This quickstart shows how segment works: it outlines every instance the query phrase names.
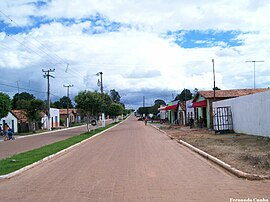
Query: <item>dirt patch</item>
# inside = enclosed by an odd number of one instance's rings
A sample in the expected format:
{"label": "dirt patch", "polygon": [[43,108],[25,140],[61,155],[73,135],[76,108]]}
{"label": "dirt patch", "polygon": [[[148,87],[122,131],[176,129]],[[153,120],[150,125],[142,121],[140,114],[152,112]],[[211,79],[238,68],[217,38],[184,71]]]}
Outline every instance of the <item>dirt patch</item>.
{"label": "dirt patch", "polygon": [[215,134],[205,129],[190,129],[189,127],[169,126],[171,127],[162,126],[162,129],[175,138],[183,140],[200,149],[218,158],[236,168],[240,170],[248,173],[266,175],[270,175],[270,138],[249,135],[239,134]]}

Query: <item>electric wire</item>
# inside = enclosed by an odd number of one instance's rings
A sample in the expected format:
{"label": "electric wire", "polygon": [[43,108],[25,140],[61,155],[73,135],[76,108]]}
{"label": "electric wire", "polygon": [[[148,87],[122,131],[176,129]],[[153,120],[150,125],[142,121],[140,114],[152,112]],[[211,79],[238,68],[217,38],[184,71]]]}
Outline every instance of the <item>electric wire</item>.
{"label": "electric wire", "polygon": [[[47,92],[35,90],[28,88],[19,87],[19,89],[28,91],[32,92],[41,93],[45,93],[46,95]],[[9,85],[9,84],[0,83],[0,85],[4,86],[18,89],[18,86]]]}

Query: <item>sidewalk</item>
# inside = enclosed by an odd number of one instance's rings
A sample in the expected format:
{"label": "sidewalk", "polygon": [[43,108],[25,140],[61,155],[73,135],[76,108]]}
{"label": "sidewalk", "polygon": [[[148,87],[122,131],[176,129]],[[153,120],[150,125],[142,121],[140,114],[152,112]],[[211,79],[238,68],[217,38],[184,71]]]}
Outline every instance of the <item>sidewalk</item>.
{"label": "sidewalk", "polygon": [[[70,138],[70,137],[82,134],[83,133],[87,132],[87,128],[84,124],[83,126],[74,127],[65,129],[63,129],[52,131],[30,135],[24,136],[16,136],[15,140],[6,141],[0,140],[0,159],[3,159],[10,156],[27,151],[34,149],[39,148],[46,145],[51,144],[55,142]],[[106,125],[111,123],[114,121],[110,120],[106,120]],[[93,125],[91,128],[94,129]]]}
{"label": "sidewalk", "polygon": [[[270,173],[269,164],[270,166],[270,141],[266,137],[262,137],[251,135],[239,134],[231,133],[226,134],[218,135],[206,129],[194,128],[190,129],[189,127],[185,126],[176,126],[170,127],[158,126],[152,125],[160,130],[164,131],[169,137],[197,152],[204,156],[208,159],[213,159],[217,157],[218,161],[212,160],[218,164],[220,164],[217,162],[221,161],[223,162],[221,166],[229,170],[234,173],[238,176],[250,179],[269,179]],[[242,172],[239,172],[234,170],[238,170]],[[211,154],[214,158],[210,157]],[[225,163],[228,164],[225,167]],[[196,147],[197,149],[192,148]],[[204,151],[200,152],[199,150]],[[205,154],[202,152],[206,152]]]}

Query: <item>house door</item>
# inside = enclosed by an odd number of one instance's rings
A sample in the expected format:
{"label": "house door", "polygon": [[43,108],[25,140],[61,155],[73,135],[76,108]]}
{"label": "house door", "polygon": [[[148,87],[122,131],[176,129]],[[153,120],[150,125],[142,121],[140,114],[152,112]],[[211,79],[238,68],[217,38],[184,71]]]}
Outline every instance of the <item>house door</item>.
{"label": "house door", "polygon": [[176,110],[174,113],[174,124],[178,124],[178,114]]}
{"label": "house door", "polygon": [[203,107],[203,121],[204,119],[203,127],[206,127],[207,125],[207,120],[208,122],[207,117],[207,112],[206,107]]}
{"label": "house door", "polygon": [[54,123],[53,119],[55,118],[51,117],[51,128],[54,127],[53,123]]}
{"label": "house door", "polygon": [[12,127],[11,125],[13,132],[14,130],[14,120],[12,120]]}

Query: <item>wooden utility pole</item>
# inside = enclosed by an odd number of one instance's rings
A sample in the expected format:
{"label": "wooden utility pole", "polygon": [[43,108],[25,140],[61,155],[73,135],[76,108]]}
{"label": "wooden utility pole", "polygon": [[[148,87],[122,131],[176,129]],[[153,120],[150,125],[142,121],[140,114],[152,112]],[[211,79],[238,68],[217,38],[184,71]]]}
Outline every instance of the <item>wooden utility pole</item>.
{"label": "wooden utility pole", "polygon": [[47,78],[47,117],[48,115],[47,128],[49,130],[51,130],[50,121],[50,77],[55,78],[54,76],[50,75],[50,73],[55,71],[55,69],[51,69],[47,70],[42,69],[42,72],[44,72],[44,78]]}
{"label": "wooden utility pole", "polygon": [[72,84],[68,84],[70,85],[64,85],[62,86],[67,87],[67,104],[66,102],[67,106],[67,115],[66,126],[69,127],[69,91],[70,87],[71,87],[75,86]]}

